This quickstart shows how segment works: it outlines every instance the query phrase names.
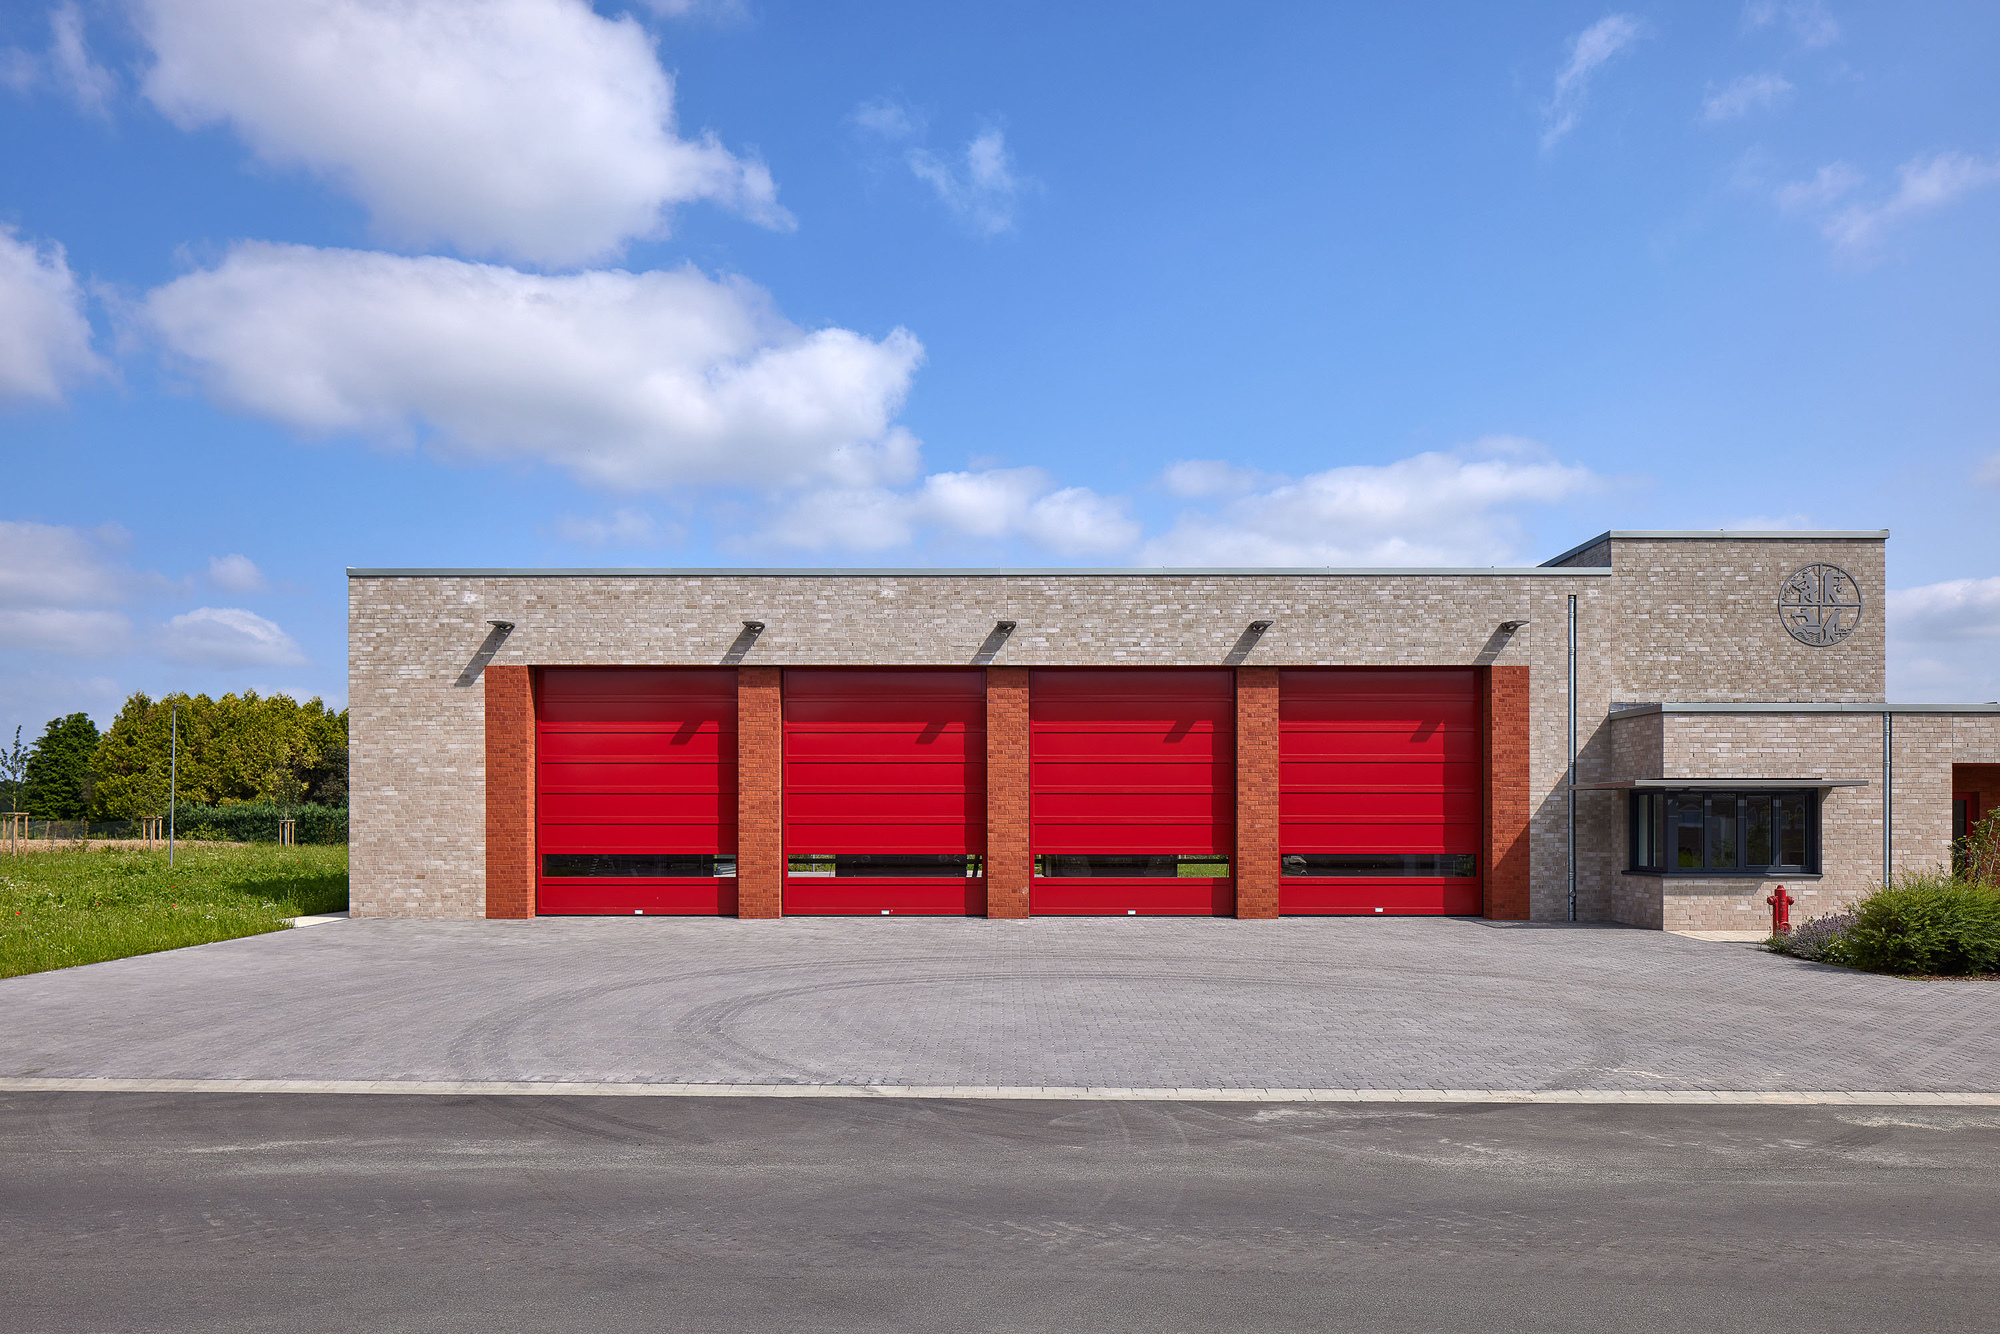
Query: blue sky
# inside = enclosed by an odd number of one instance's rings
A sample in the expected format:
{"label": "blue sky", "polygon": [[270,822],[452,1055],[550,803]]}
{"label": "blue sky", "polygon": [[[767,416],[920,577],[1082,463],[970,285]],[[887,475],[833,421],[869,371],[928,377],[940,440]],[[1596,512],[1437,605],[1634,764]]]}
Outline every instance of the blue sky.
{"label": "blue sky", "polygon": [[113,709],[128,691],[260,689],[345,700],[344,566],[1533,564],[1604,528],[1890,527],[1891,698],[1989,700],[2000,694],[2000,340],[2000,8],[1974,4],[1728,3],[1657,6],[704,3],[700,0],[83,0],[0,11],[0,725]]}

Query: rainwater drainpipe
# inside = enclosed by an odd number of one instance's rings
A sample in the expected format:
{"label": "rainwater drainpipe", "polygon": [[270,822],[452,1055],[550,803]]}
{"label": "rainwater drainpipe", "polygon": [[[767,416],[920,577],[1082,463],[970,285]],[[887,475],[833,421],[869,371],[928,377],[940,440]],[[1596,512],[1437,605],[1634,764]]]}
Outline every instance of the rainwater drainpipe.
{"label": "rainwater drainpipe", "polygon": [[1577,595],[1569,594],[1567,604],[1567,740],[1568,750],[1567,811],[1568,873],[1567,917],[1569,921],[1577,921],[1577,823],[1576,819],[1577,697]]}
{"label": "rainwater drainpipe", "polygon": [[1888,886],[1891,882],[1893,865],[1893,713],[1885,709],[1883,716],[1883,886]]}

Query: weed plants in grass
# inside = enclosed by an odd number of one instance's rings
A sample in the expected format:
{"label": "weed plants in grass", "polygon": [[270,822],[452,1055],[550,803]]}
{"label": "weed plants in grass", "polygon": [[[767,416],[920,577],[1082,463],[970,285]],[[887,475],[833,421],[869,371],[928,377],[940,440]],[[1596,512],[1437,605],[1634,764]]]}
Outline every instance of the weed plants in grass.
{"label": "weed plants in grass", "polygon": [[165,852],[120,848],[41,852],[0,859],[0,978],[285,929],[288,917],[346,909],[348,886],[348,851],[345,846],[182,846],[170,871]]}

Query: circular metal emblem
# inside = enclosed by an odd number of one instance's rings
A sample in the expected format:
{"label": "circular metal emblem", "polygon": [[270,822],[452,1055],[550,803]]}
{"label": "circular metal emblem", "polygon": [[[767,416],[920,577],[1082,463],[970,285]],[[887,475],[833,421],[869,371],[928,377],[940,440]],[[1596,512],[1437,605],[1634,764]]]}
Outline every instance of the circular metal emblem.
{"label": "circular metal emblem", "polygon": [[1779,594],[1779,616],[1786,629],[1799,642],[1812,646],[1831,646],[1847,638],[1859,624],[1864,602],[1857,582],[1843,569],[1829,563],[1814,563],[1799,570],[1782,583]]}

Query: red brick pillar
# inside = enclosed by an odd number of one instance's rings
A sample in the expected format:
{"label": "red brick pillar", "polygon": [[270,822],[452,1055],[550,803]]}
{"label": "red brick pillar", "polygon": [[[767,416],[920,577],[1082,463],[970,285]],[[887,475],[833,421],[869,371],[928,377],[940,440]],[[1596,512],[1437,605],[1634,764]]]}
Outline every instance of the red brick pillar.
{"label": "red brick pillar", "polygon": [[535,780],[535,716],[530,669],[525,666],[487,666],[484,671],[486,806],[486,918],[521,919],[533,916],[536,879]]}
{"label": "red brick pillar", "polygon": [[1532,803],[1529,756],[1530,722],[1530,676],[1526,666],[1495,666],[1484,669],[1483,703],[1485,776],[1483,834],[1484,917],[1501,920],[1528,920],[1530,900],[1529,828]]}
{"label": "red brick pillar", "polygon": [[737,764],[738,804],[737,841],[738,916],[742,918],[776,918],[781,916],[785,866],[782,813],[783,780],[782,671],[774,667],[739,667],[738,671]]}
{"label": "red brick pillar", "polygon": [[1031,856],[1029,822],[1030,763],[1029,758],[1029,671],[1020,667],[988,667],[985,674],[986,776],[986,852],[987,914],[989,918],[1027,918],[1030,914]]}
{"label": "red brick pillar", "polygon": [[1236,671],[1236,712],[1235,716],[1236,770],[1235,857],[1236,915],[1240,918],[1271,919],[1278,917],[1281,864],[1279,818],[1280,776],[1279,751],[1279,670],[1273,667],[1239,667]]}

